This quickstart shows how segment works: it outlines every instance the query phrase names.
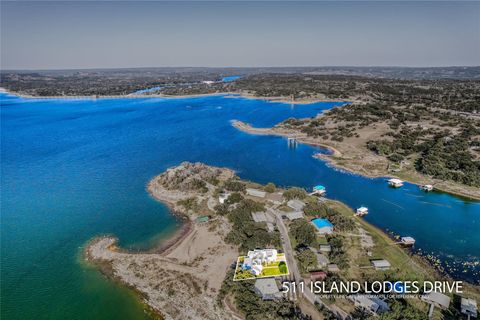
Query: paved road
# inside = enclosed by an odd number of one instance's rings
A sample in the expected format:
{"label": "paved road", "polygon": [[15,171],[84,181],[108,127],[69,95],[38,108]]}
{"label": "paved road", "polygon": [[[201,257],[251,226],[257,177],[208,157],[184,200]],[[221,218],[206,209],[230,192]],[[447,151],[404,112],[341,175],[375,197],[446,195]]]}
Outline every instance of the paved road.
{"label": "paved road", "polygon": [[[281,235],[281,241],[287,261],[288,266],[290,273],[290,280],[293,280],[297,285],[297,289],[299,283],[304,282],[307,286],[307,282],[300,274],[296,260],[294,256],[294,251],[291,244],[288,234],[288,230],[282,218],[280,212],[275,209],[279,206],[275,206],[267,209],[267,214],[268,214],[275,219],[278,229]],[[331,306],[325,305],[319,297],[315,295],[312,291],[305,287],[304,291],[300,293],[307,300],[315,306],[315,301],[316,302],[324,306],[335,314],[340,318],[345,320],[348,316],[348,314],[336,306]]]}

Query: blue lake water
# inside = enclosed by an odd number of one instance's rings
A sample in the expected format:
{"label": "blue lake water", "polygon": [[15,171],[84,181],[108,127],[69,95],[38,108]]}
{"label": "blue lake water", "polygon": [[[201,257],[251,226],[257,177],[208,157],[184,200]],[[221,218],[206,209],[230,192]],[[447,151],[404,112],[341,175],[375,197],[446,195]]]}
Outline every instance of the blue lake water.
{"label": "blue lake water", "polygon": [[[417,238],[416,247],[439,256],[449,265],[478,261],[480,254],[480,203],[441,193],[424,193],[416,186],[408,183],[401,189],[388,188],[385,179],[370,179],[339,171],[312,157],[314,153],[325,150],[305,145],[288,149],[287,141],[280,137],[250,135],[237,130],[229,124],[232,119],[242,120],[259,127],[271,126],[289,117],[308,117],[337,105],[333,103],[319,103],[295,106],[258,100],[217,96],[182,99],[159,99],[37,100],[20,98],[1,94],[1,281],[1,319],[147,319],[140,304],[129,291],[105,279],[94,269],[82,263],[81,250],[88,240],[99,234],[116,234],[122,245],[134,249],[146,249],[173,232],[180,225],[165,206],[151,199],[145,190],[146,183],[154,176],[183,161],[200,161],[212,165],[229,167],[238,171],[240,177],[262,183],[273,182],[277,185],[311,187],[318,184],[326,186],[329,197],[343,201],[352,207],[369,206],[370,212],[366,219],[381,228]],[[453,275],[479,283],[478,265],[467,268],[462,267]]]}

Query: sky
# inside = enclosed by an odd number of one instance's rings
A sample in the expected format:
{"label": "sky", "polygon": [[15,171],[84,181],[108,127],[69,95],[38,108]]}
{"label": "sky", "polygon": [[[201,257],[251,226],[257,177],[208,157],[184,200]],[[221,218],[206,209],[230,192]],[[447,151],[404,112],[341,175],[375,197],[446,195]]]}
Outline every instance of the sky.
{"label": "sky", "polygon": [[480,66],[480,1],[463,2],[433,1],[414,2],[377,1],[373,2],[355,1],[328,1],[292,2],[283,1],[251,2],[217,1],[213,2],[117,1],[96,2],[92,1],[1,1],[1,30],[0,69],[58,69],[199,66],[219,67],[298,66]]}

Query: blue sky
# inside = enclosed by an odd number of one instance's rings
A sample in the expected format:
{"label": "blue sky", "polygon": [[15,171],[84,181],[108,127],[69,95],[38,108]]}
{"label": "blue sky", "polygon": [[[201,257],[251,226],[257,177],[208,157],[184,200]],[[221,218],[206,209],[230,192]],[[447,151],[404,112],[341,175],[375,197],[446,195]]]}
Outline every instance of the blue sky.
{"label": "blue sky", "polygon": [[408,2],[383,1],[371,2],[356,1],[318,2],[283,1],[251,2],[207,2],[197,1],[165,2],[155,1],[145,2],[113,1],[102,2],[80,1],[31,2],[21,1],[1,1],[1,69],[45,69],[179,66],[330,66],[334,65],[365,66],[429,66],[480,65],[480,2],[442,1]]}

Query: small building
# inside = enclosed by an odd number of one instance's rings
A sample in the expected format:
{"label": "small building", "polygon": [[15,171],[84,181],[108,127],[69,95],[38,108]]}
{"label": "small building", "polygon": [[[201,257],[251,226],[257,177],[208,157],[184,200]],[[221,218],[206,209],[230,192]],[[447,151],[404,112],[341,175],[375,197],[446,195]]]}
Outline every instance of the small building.
{"label": "small building", "polygon": [[265,198],[266,194],[266,192],[258,189],[248,188],[246,190],[247,195],[248,195],[261,198]]}
{"label": "small building", "polygon": [[331,252],[331,246],[328,244],[324,244],[326,245],[320,245],[319,250],[321,252],[327,253]]}
{"label": "small building", "polygon": [[295,212],[291,212],[285,213],[285,216],[290,220],[294,220],[303,218],[304,216],[302,211],[293,211]]}
{"label": "small building", "polygon": [[369,208],[361,206],[363,207],[361,207],[356,210],[356,214],[354,215],[359,216],[361,217],[364,216],[368,214],[368,209]]}
{"label": "small building", "polygon": [[321,196],[325,195],[326,191],[326,188],[325,187],[321,185],[318,185],[313,187],[313,194],[319,195]]}
{"label": "small building", "polygon": [[477,304],[476,300],[462,297],[461,300],[461,312],[469,317],[473,317],[476,318],[477,316]]}
{"label": "small building", "polygon": [[318,218],[315,219],[310,222],[316,227],[318,233],[324,235],[333,233],[333,226],[328,219]]}
{"label": "small building", "polygon": [[403,181],[399,179],[393,178],[388,180],[389,185],[396,188],[403,186]]}
{"label": "small building", "polygon": [[266,198],[267,200],[272,202],[275,204],[282,204],[284,200],[283,195],[281,192],[276,192],[272,193],[267,193]]}
{"label": "small building", "polygon": [[340,272],[340,271],[339,267],[335,264],[330,264],[327,266],[327,270],[330,272]]}
{"label": "small building", "polygon": [[247,256],[250,258],[258,260],[263,264],[264,263],[272,263],[276,261],[278,253],[276,249],[256,249],[252,251],[248,251]]}
{"label": "small building", "polygon": [[287,202],[287,206],[291,208],[296,211],[302,211],[305,205],[305,203],[304,202],[297,199],[292,199],[294,200],[290,200]]}
{"label": "small building", "polygon": [[391,265],[387,260],[381,259],[377,259],[379,260],[371,260],[371,262],[373,266],[376,270],[388,270],[391,266]]}
{"label": "small building", "polygon": [[310,277],[311,281],[324,281],[327,277],[327,273],[323,271],[314,271],[310,272]]}
{"label": "small building", "polygon": [[252,215],[252,219],[256,222],[267,222],[267,217],[265,213],[266,212],[252,212],[251,215]]}
{"label": "small building", "polygon": [[205,80],[201,82],[204,84],[210,85],[215,83],[215,81],[209,80]]}
{"label": "small building", "polygon": [[263,278],[261,279],[257,279],[255,282],[254,286],[254,290],[258,295],[262,297],[263,300],[274,300],[281,299],[283,295],[282,295],[274,278]]}
{"label": "small building", "polygon": [[324,268],[330,263],[329,259],[324,255],[320,253],[316,253],[315,251],[315,253],[319,267]]}
{"label": "small building", "polygon": [[379,298],[373,296],[361,295],[352,295],[348,298],[353,301],[356,307],[359,307],[365,310],[375,314],[380,314],[385,312],[389,310],[389,307],[387,303],[383,300]]}
{"label": "small building", "polygon": [[407,236],[405,237],[401,237],[400,242],[402,245],[407,246],[413,246],[415,243],[415,239],[413,237]]}
{"label": "small building", "polygon": [[430,320],[431,319],[433,315],[434,307],[437,307],[445,310],[449,308],[450,302],[450,297],[438,292],[432,292],[421,296],[421,300],[422,300],[430,304],[429,312],[428,316]]}
{"label": "small building", "polygon": [[196,218],[196,220],[198,223],[207,222],[209,221],[210,217],[208,216],[200,216]]}
{"label": "small building", "polygon": [[230,194],[231,193],[220,193],[219,196],[219,203],[224,204],[227,199],[229,198]]}

